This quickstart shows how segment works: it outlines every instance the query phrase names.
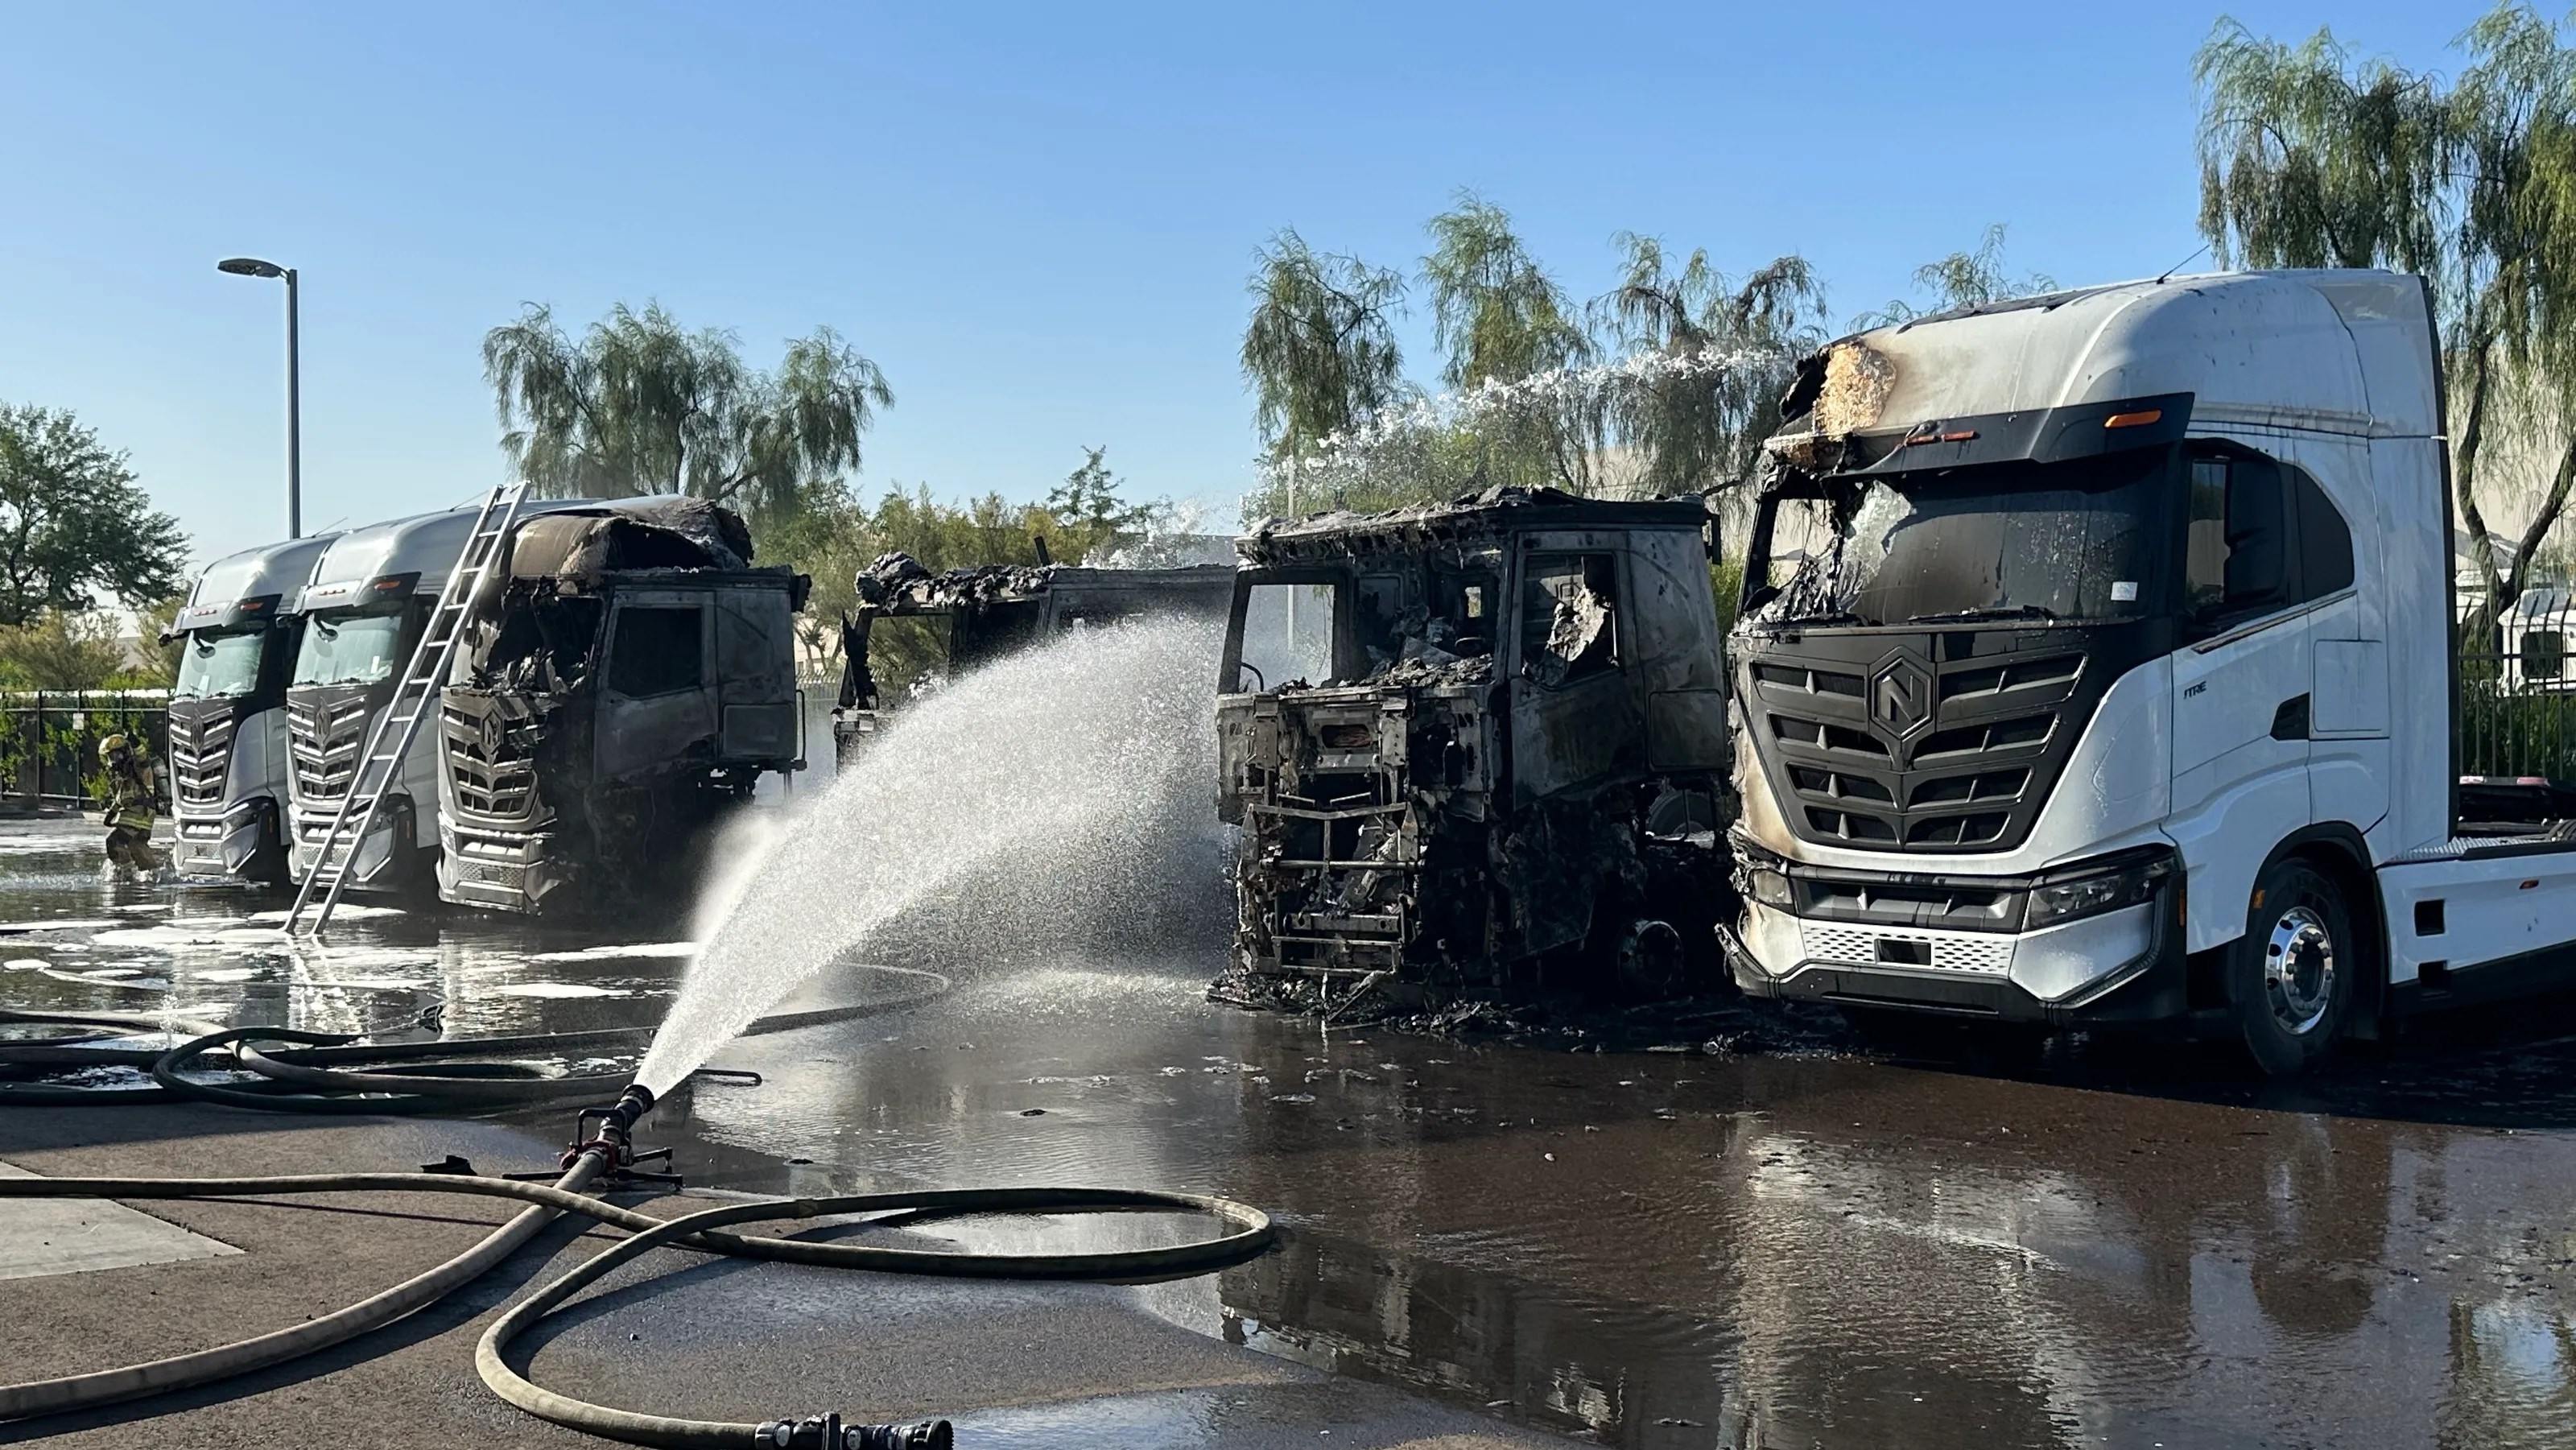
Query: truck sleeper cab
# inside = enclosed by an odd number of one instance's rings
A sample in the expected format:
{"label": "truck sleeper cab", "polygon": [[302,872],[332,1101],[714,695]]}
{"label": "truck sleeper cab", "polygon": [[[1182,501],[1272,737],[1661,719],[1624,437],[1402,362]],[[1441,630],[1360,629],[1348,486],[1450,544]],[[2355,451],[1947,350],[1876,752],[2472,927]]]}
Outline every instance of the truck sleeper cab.
{"label": "truck sleeper cab", "polygon": [[1809,363],[1769,444],[1732,658],[1741,817],[1732,830],[1743,907],[1724,941],[1748,994],[1832,1001],[1860,1015],[1897,1011],[2070,1026],[2153,1026],[2238,1035],[2267,1070],[2295,1073],[2396,1011],[2576,974],[2576,899],[2576,839],[2555,795],[2459,789],[2450,528],[2433,329],[2421,281],[2378,272],[2240,273],[2111,286],[1976,308],[1840,341]]}
{"label": "truck sleeper cab", "polygon": [[286,691],[302,632],[300,607],[303,585],[332,536],[327,534],[252,549],[212,562],[201,574],[164,640],[180,644],[180,660],[169,709],[169,761],[175,833],[173,865],[183,877],[233,877],[272,885],[287,881],[288,755]]}
{"label": "truck sleeper cab", "polygon": [[751,794],[761,773],[802,769],[794,626],[809,580],[782,567],[753,568],[749,532],[731,512],[696,498],[658,497],[564,506],[514,525],[496,586],[474,603],[436,717],[440,825],[439,896],[448,902],[529,915],[657,910],[690,897],[712,829]]}

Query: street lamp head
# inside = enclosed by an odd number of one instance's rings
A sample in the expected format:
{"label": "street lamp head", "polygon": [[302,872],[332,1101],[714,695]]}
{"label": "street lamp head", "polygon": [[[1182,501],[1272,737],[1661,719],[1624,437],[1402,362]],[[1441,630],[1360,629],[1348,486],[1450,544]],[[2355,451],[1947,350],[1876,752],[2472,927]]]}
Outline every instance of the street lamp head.
{"label": "street lamp head", "polygon": [[233,257],[218,262],[218,270],[228,274],[267,278],[278,278],[284,276],[286,269],[268,261],[247,257]]}

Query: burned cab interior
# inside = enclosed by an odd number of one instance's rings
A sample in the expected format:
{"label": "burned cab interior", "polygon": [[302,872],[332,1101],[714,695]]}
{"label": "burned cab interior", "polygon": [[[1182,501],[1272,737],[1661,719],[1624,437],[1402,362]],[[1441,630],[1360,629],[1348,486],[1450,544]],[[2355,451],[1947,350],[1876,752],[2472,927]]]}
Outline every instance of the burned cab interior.
{"label": "burned cab interior", "polygon": [[1678,878],[1648,865],[1647,806],[1684,784],[1706,801],[1726,755],[1702,507],[1697,500],[1615,503],[1501,488],[1450,504],[1269,524],[1245,539],[1219,679],[1220,812],[1247,828],[1238,859],[1238,972],[1428,997],[1539,982],[1678,981],[1680,936],[1667,919],[1699,908],[1658,904]]}
{"label": "burned cab interior", "polygon": [[[786,569],[754,567],[748,531],[731,511],[690,498],[658,498],[533,515],[513,530],[506,571],[474,602],[454,678],[441,698],[442,892],[448,899],[530,913],[576,899],[624,904],[653,899],[664,883],[686,879],[710,826],[750,794],[759,774],[800,768],[792,621],[806,582]],[[591,889],[556,896],[567,883],[587,880]]]}
{"label": "burned cab interior", "polygon": [[996,564],[934,572],[906,553],[882,555],[856,577],[857,608],[840,625],[844,672],[834,714],[836,746],[846,761],[876,733],[883,712],[960,674],[1064,633],[1152,617],[1222,618],[1229,599],[1235,570],[1222,565],[1134,568],[1056,564],[1022,565]]}

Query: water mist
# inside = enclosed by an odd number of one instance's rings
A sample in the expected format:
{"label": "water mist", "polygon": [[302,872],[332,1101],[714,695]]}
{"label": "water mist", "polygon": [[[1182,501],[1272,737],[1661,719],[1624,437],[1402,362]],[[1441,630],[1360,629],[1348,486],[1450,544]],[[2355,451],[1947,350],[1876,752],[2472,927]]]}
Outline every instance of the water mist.
{"label": "water mist", "polygon": [[904,709],[779,841],[692,962],[672,1011],[637,1076],[648,1089],[663,1093],[817,970],[926,917],[971,920],[988,941],[1057,939],[1149,914],[1173,890],[1205,897],[1221,891],[1213,814],[1215,627],[1200,621],[1154,621],[1076,632],[968,675]]}

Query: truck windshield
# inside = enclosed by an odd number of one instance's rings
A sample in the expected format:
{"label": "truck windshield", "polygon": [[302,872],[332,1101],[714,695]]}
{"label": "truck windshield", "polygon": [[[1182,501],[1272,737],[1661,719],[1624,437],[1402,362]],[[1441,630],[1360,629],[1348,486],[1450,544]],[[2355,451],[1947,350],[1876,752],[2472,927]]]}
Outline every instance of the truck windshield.
{"label": "truck windshield", "polygon": [[1748,622],[1895,625],[1932,622],[2114,620],[2141,617],[2158,603],[2163,536],[2170,524],[2168,452],[2153,449],[2052,464],[2010,463],[1887,478],[1824,480],[1818,494],[1776,498],[1764,556],[1757,560]]}
{"label": "truck windshield", "polygon": [[395,657],[403,629],[403,614],[391,612],[360,614],[339,612],[316,614],[309,618],[293,679],[295,685],[371,684],[388,678],[396,667]]}
{"label": "truck windshield", "polygon": [[173,694],[182,699],[231,698],[250,695],[258,685],[265,645],[270,631],[265,628],[231,632],[193,631],[184,637]]}
{"label": "truck windshield", "polygon": [[1291,683],[1322,684],[1333,677],[1336,614],[1341,592],[1331,583],[1281,582],[1251,584],[1239,595],[1235,620],[1240,666],[1227,692],[1270,691]]}

